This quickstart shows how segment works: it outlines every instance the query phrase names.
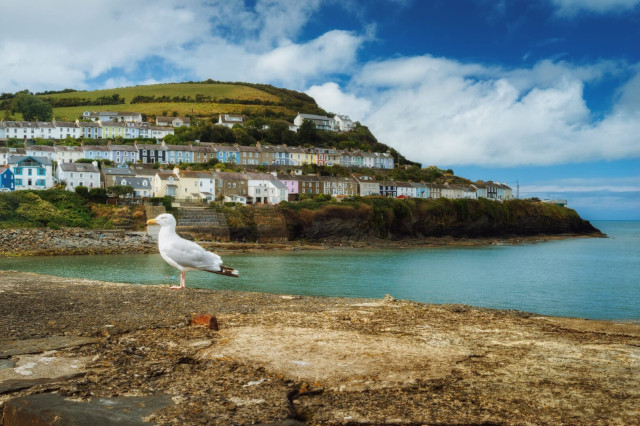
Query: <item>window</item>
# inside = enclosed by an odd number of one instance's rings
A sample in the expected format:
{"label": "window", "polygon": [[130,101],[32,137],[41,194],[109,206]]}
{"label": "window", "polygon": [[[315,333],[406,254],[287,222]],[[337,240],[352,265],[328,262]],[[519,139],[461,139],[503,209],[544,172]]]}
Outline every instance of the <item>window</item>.
{"label": "window", "polygon": [[21,187],[22,183],[22,179],[16,179],[15,183],[16,185],[20,185]]}
{"label": "window", "polygon": [[38,168],[38,175],[40,176],[44,176],[46,174],[46,170],[43,168]]}
{"label": "window", "polygon": [[22,175],[22,169],[21,167],[17,167],[16,169],[15,167],[15,174],[18,175]]}
{"label": "window", "polygon": [[32,174],[33,169],[29,168],[28,171],[28,175],[31,176]]}

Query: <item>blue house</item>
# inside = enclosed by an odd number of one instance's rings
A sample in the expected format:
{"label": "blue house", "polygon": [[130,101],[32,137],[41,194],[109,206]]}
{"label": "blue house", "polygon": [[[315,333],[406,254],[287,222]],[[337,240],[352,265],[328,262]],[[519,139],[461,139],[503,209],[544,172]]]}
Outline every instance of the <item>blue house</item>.
{"label": "blue house", "polygon": [[239,160],[239,149],[237,146],[221,145],[217,145],[215,146],[217,153],[217,158],[219,162],[223,163],[236,164],[240,164],[238,160]]}
{"label": "blue house", "polygon": [[12,172],[8,166],[0,166],[0,191],[15,191],[15,180],[14,176]]}

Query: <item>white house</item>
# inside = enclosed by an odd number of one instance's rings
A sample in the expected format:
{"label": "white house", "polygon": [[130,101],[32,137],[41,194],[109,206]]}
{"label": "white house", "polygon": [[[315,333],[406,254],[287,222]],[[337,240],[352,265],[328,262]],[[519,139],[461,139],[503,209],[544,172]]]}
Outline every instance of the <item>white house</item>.
{"label": "white house", "polygon": [[231,128],[237,124],[242,125],[246,121],[246,117],[242,115],[220,114],[219,116],[218,125],[222,125]]}
{"label": "white house", "polygon": [[336,125],[335,120],[329,117],[310,114],[304,114],[298,113],[294,120],[294,124],[299,128],[305,120],[311,121],[315,126],[318,130],[335,131],[336,129]]}
{"label": "white house", "polygon": [[57,121],[54,119],[52,123],[54,128],[53,133],[53,139],[77,138],[82,137],[83,131],[76,122],[69,122]]}
{"label": "white house", "polygon": [[340,115],[336,114],[333,119],[336,124],[336,127],[339,131],[344,132],[353,131],[351,130],[355,129],[355,124],[348,116],[344,115]]}
{"label": "white house", "polygon": [[248,199],[256,203],[271,204],[277,204],[288,199],[287,187],[281,182],[274,175],[266,173],[246,173],[247,185]]}
{"label": "white house", "polygon": [[15,189],[18,190],[28,189],[41,190],[53,187],[54,185],[52,170],[52,163],[50,159],[42,157],[11,155],[8,160],[9,167],[15,178]]}
{"label": "white house", "polygon": [[397,193],[396,197],[409,198],[415,198],[417,197],[417,193],[416,189],[411,183],[405,182],[398,182],[396,183]]}
{"label": "white house", "polygon": [[23,156],[27,154],[23,148],[7,147],[0,147],[0,165],[4,165],[8,164],[8,160],[10,156],[15,155],[21,155]]}
{"label": "white house", "polygon": [[179,127],[183,126],[190,127],[191,122],[189,117],[174,117],[160,116],[156,116],[155,122],[157,126],[162,126]]}
{"label": "white house", "polygon": [[46,158],[50,161],[57,161],[57,155],[54,146],[40,145],[27,145],[25,151],[27,156],[38,157],[42,157]]}
{"label": "white house", "polygon": [[98,112],[92,111],[83,111],[83,119],[87,120],[107,122],[107,121],[126,122],[142,123],[142,114],[135,112],[122,112],[102,111]]}
{"label": "white house", "polygon": [[361,196],[365,196],[380,195],[379,183],[370,176],[354,174],[350,176],[357,182],[358,186],[358,194]]}
{"label": "white house", "polygon": [[84,158],[84,152],[81,146],[72,146],[56,145],[53,147],[55,154],[55,159],[59,164],[66,163],[72,163],[78,160]]}
{"label": "white house", "polygon": [[70,191],[75,191],[75,187],[82,186],[89,188],[100,188],[100,170],[98,169],[97,162],[91,163],[62,163],[58,165],[56,172],[56,177],[59,182],[66,182],[66,189]]}

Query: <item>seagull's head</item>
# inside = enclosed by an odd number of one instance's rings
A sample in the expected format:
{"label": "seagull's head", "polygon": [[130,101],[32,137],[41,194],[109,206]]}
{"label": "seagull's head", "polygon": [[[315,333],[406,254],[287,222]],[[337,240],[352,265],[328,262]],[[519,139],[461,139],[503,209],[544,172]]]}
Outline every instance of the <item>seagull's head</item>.
{"label": "seagull's head", "polygon": [[146,224],[154,224],[162,226],[160,227],[164,227],[166,226],[175,228],[176,224],[176,221],[173,215],[164,213],[160,215],[153,219],[148,220]]}

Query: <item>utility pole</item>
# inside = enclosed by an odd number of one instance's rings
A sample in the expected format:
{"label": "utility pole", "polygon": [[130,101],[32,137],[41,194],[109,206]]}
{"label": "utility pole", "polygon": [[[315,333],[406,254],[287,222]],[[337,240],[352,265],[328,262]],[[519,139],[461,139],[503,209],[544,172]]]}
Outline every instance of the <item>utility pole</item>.
{"label": "utility pole", "polygon": [[516,198],[519,199],[520,199],[519,186],[519,182],[517,179],[517,193]]}

